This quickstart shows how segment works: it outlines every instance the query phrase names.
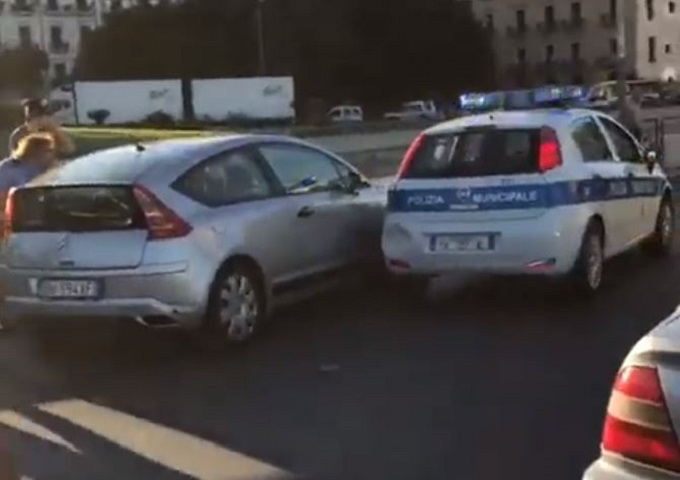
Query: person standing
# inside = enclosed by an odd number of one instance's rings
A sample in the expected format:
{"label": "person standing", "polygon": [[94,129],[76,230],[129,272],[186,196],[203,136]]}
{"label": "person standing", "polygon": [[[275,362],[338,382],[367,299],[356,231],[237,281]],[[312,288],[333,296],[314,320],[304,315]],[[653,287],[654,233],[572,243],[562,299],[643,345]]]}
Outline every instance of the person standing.
{"label": "person standing", "polygon": [[[18,146],[10,157],[0,162],[0,215],[4,213],[4,207],[10,190],[26,184],[55,164],[57,158],[56,153],[56,140],[50,133],[31,133],[18,140]],[[11,326],[2,314],[2,310],[0,306],[0,332],[5,331]],[[4,297],[4,291],[0,283],[0,302]]]}
{"label": "person standing", "polygon": [[24,119],[24,123],[18,127],[10,134],[9,141],[9,146],[10,152],[14,152],[18,148],[20,140],[33,133],[49,133],[53,137],[55,142],[56,152],[59,157],[66,157],[72,155],[75,151],[75,147],[70,137],[57,123],[49,114],[48,109],[48,102],[44,99],[34,99],[23,99],[22,104]]}

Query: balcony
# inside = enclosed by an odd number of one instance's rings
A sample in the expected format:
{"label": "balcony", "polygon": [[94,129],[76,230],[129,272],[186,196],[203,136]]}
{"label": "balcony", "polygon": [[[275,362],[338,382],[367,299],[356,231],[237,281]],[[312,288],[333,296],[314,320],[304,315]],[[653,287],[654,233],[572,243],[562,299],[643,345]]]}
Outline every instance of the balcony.
{"label": "balcony", "polygon": [[35,11],[34,5],[26,1],[16,1],[12,3],[11,2],[10,11],[17,15],[32,15]]}
{"label": "balcony", "polygon": [[600,26],[604,28],[611,29],[618,27],[617,26],[617,20],[616,16],[611,13],[604,13],[600,15]]}
{"label": "balcony", "polygon": [[57,54],[66,54],[70,51],[70,46],[68,42],[58,41],[51,41],[49,47],[50,53]]}
{"label": "balcony", "polygon": [[521,26],[511,26],[507,27],[507,35],[510,37],[517,38],[521,38],[525,36],[528,32],[528,27],[525,25]]}
{"label": "balcony", "polygon": [[549,21],[551,22],[541,22],[537,23],[537,30],[544,35],[549,35],[557,31],[557,22],[553,21]]}
{"label": "balcony", "polygon": [[585,19],[581,17],[577,17],[566,20],[562,20],[560,23],[561,27],[568,31],[578,31],[582,30],[585,26]]}

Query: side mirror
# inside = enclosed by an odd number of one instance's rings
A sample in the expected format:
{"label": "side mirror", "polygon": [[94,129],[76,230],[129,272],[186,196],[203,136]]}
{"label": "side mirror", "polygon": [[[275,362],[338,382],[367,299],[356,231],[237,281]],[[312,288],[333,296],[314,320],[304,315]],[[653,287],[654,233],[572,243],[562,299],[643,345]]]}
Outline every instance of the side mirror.
{"label": "side mirror", "polygon": [[365,182],[361,175],[354,171],[350,171],[346,178],[346,186],[349,192],[355,192],[363,186]]}
{"label": "side mirror", "polygon": [[649,173],[652,173],[653,170],[658,161],[658,159],[657,154],[655,150],[647,150],[644,157]]}

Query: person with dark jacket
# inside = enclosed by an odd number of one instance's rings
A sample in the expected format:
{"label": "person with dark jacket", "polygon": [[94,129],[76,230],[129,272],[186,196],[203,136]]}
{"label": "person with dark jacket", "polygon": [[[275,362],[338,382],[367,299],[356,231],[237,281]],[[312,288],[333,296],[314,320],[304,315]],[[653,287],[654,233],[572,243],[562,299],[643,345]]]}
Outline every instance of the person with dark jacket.
{"label": "person with dark jacket", "polygon": [[622,125],[628,129],[635,137],[639,141],[643,141],[642,124],[641,94],[637,89],[632,91],[630,95],[627,95],[624,101],[623,107],[619,112],[618,118]]}

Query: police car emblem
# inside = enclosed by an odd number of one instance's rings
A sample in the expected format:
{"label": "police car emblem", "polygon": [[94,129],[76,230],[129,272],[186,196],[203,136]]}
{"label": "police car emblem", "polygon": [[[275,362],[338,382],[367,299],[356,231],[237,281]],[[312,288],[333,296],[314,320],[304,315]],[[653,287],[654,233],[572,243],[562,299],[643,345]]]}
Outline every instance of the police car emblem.
{"label": "police car emblem", "polygon": [[459,201],[468,201],[472,196],[472,192],[470,188],[463,188],[458,190],[456,196]]}

